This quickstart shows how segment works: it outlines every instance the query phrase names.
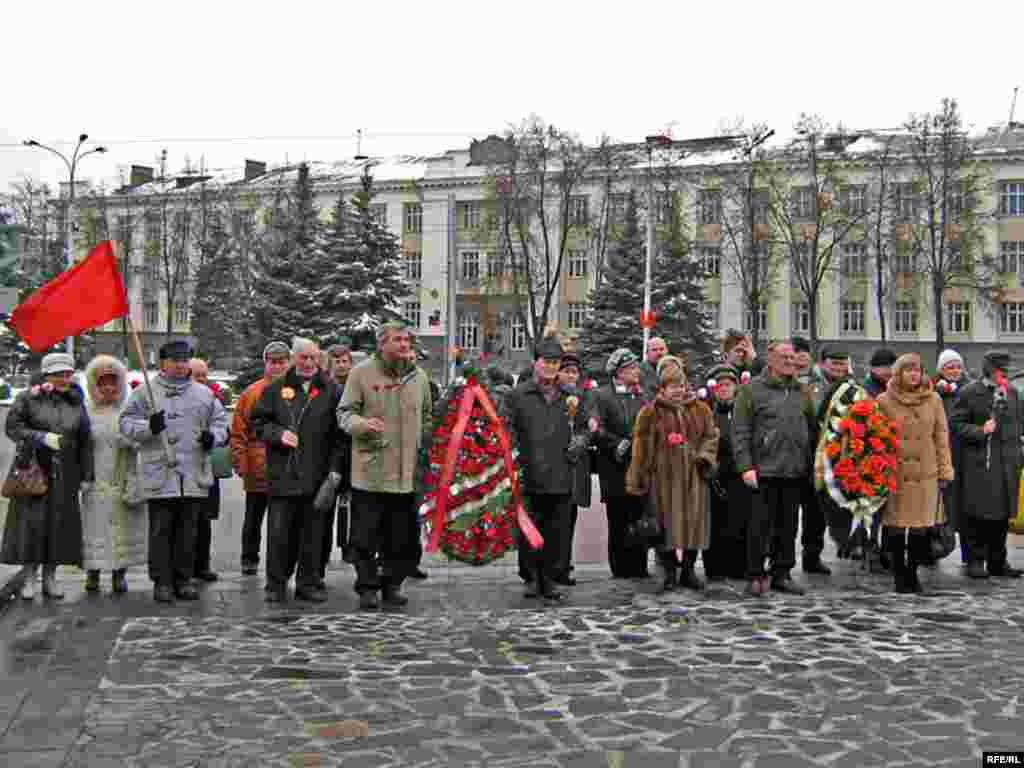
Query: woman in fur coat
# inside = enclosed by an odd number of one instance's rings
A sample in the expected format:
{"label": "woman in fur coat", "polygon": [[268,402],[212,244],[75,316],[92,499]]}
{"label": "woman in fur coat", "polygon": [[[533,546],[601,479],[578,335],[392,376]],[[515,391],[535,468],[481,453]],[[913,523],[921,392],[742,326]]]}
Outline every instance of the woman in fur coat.
{"label": "woman in fur coat", "polygon": [[119,416],[128,394],[127,371],[121,361],[106,355],[99,355],[92,360],[86,369],[87,409],[89,415],[96,477],[94,485],[83,496],[82,518],[83,524],[83,569],[87,571],[85,590],[94,592],[99,590],[100,570],[111,570],[111,589],[118,594],[127,591],[125,572],[127,567],[147,563],[148,520],[147,509],[138,492],[137,459],[136,445],[119,432]]}
{"label": "woman in fur coat", "polygon": [[[676,357],[666,357],[659,361],[657,397],[640,411],[634,426],[631,459],[626,480],[627,492],[636,495],[651,494],[664,539],[658,553],[659,562],[663,570],[665,590],[673,588],[679,569],[678,585],[702,590],[704,583],[696,574],[694,568],[699,550],[708,548],[710,533],[710,511],[709,488],[704,480],[716,471],[719,431],[710,409],[688,390],[683,365]],[[683,549],[682,563],[677,558],[676,549]]]}

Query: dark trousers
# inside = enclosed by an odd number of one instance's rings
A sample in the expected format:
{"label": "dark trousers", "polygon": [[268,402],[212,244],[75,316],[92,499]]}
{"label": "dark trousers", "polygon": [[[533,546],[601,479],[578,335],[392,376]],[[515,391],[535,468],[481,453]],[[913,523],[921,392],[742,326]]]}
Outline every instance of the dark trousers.
{"label": "dark trousers", "polygon": [[268,502],[268,497],[266,493],[247,492],[245,498],[245,508],[242,531],[242,546],[241,559],[243,563],[259,564],[260,560],[262,528]]}
{"label": "dark trousers", "polygon": [[987,562],[987,568],[990,573],[1000,572],[1007,562],[1007,549],[1006,545],[1009,519],[995,520],[985,520],[971,517],[967,517],[963,522],[963,528],[962,532],[966,541],[968,562]]}
{"label": "dark trousers", "polygon": [[534,579],[539,578],[544,581],[551,580],[559,576],[557,572],[569,530],[572,498],[570,494],[531,494],[528,500],[528,512],[531,519],[545,541],[540,549],[533,549],[525,539],[520,536],[519,545],[520,569]]}
{"label": "dark trousers", "polygon": [[194,573],[197,526],[203,500],[199,498],[171,498],[167,499],[150,499],[149,504],[149,571],[151,580],[159,586],[182,587],[190,581]]}
{"label": "dark trousers", "polygon": [[824,546],[825,532],[827,527],[826,522],[825,511],[821,505],[819,495],[814,488],[813,479],[802,484],[800,491],[801,523],[801,538],[802,556],[804,561],[811,562],[820,559]]}
{"label": "dark trousers", "polygon": [[[352,488],[350,499],[350,513],[351,517],[350,546],[354,549],[356,558],[356,575],[355,590],[360,593],[380,589],[397,589],[415,566],[418,527],[414,493],[381,493]],[[378,560],[380,565],[380,573],[378,577]]]}
{"label": "dark trousers", "polygon": [[825,489],[818,494],[818,499],[823,521],[827,526],[830,535],[841,554],[849,546],[853,517],[851,512],[839,506],[831,497]]}
{"label": "dark trousers", "polygon": [[888,526],[884,526],[881,535],[881,542],[885,549],[890,555],[893,568],[898,574],[906,566],[913,568],[932,560],[927,528],[900,528]]}
{"label": "dark trousers", "polygon": [[201,513],[197,522],[195,545],[195,557],[194,572],[196,574],[211,570],[212,520]]}
{"label": "dark trousers", "polygon": [[330,560],[335,544],[335,528],[336,510],[338,502],[336,498],[335,504],[331,505],[329,509],[322,513],[322,530],[321,557],[319,571],[320,578],[324,579],[326,575],[326,570]]}
{"label": "dark trousers", "polygon": [[795,546],[798,512],[803,487],[807,479],[795,479],[791,480],[761,479],[759,489],[752,493],[750,519],[747,532],[747,575],[750,579],[765,576],[765,559],[771,555],[771,575],[774,581],[786,578],[795,563]]}
{"label": "dark trousers", "polygon": [[709,548],[702,553],[705,574],[709,579],[732,578],[741,579],[746,577],[746,530],[751,500],[751,494],[738,475],[720,479],[720,483],[726,494],[725,498],[711,492],[711,526]]}
{"label": "dark trousers", "polygon": [[571,573],[575,529],[578,516],[578,504],[571,503],[565,534],[562,538],[558,556],[553,568],[554,579],[568,579]]}
{"label": "dark trousers", "polygon": [[636,496],[613,497],[605,500],[606,505],[608,544],[608,561],[613,578],[630,578],[647,576],[648,547],[627,547],[626,532],[628,525],[640,519],[649,501],[647,497]]}
{"label": "dark trousers", "polygon": [[269,498],[266,575],[268,590],[284,590],[296,567],[296,589],[312,589],[318,584],[322,540],[321,515],[313,506],[313,496],[283,496]]}

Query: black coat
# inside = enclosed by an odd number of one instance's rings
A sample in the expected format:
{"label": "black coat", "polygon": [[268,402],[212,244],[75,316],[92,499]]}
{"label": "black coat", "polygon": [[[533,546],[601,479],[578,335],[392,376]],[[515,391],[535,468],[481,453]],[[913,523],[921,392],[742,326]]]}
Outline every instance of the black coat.
{"label": "black coat", "polygon": [[983,433],[983,425],[993,414],[994,386],[981,379],[961,389],[953,404],[950,419],[950,427],[960,438],[960,462],[955,467],[955,475],[959,480],[960,506],[957,517],[961,524],[968,518],[987,520],[1006,520],[1016,513],[1021,462],[1022,407],[1016,391],[1012,386],[1008,388],[1006,407],[996,416],[997,428],[990,438]]}
{"label": "black coat", "polygon": [[[82,561],[82,526],[79,499],[79,485],[95,479],[89,419],[84,404],[84,395],[77,385],[72,385],[66,393],[25,391],[18,396],[8,413],[5,428],[7,435],[16,446],[32,450],[48,478],[48,493],[38,497],[20,497],[11,500],[6,519],[0,562],[20,564],[29,563],[80,565]],[[53,452],[41,442],[48,431],[63,437],[61,452]]]}
{"label": "black coat", "polygon": [[961,467],[961,441],[959,435],[952,429],[951,418],[953,406],[960,391],[970,383],[965,377],[958,383],[956,392],[944,392],[940,390],[938,385],[942,377],[936,379],[936,391],[940,396],[946,416],[949,429],[949,438],[952,463],[954,467],[955,475],[954,481],[948,484],[942,493],[943,503],[947,521],[957,530],[962,530],[960,517]]}
{"label": "black coat", "polygon": [[505,412],[507,427],[519,452],[518,461],[525,474],[524,492],[528,494],[572,494],[574,489],[575,468],[566,457],[572,434],[583,435],[586,425],[586,415],[581,403],[574,420],[570,421],[566,402],[567,394],[563,391],[550,403],[546,401],[542,388],[533,380],[515,389],[506,399]]}
{"label": "black coat", "polygon": [[715,401],[713,411],[719,431],[718,456],[718,475],[724,483],[730,477],[738,474],[736,466],[732,438],[733,402],[723,403]]}
{"label": "black coat", "polygon": [[[346,477],[342,432],[335,416],[341,393],[336,384],[320,371],[311,379],[310,392],[318,391],[315,397],[308,397],[294,368],[290,368],[284,377],[268,384],[252,411],[250,419],[255,435],[267,445],[267,474],[270,496],[314,496],[330,470]],[[281,436],[288,429],[299,436],[298,448],[292,449],[282,444]],[[291,397],[283,396],[286,390],[290,391]]]}
{"label": "black coat", "polygon": [[626,497],[625,479],[631,457],[628,451],[622,461],[616,458],[616,448],[623,439],[632,439],[634,422],[645,403],[643,396],[630,393],[617,393],[613,384],[593,391],[592,413],[599,420],[599,427],[593,438],[596,446],[595,465],[600,479],[602,500]]}

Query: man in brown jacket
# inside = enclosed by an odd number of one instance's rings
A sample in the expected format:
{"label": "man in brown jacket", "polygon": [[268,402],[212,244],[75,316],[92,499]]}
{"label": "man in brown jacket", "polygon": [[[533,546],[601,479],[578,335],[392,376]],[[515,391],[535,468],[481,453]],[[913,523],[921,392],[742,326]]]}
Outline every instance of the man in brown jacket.
{"label": "man in brown jacket", "polygon": [[233,467],[236,473],[242,477],[246,496],[245,510],[242,533],[241,571],[243,575],[256,575],[260,559],[261,533],[268,500],[268,484],[266,474],[266,445],[255,436],[250,420],[252,410],[268,384],[286,373],[290,363],[290,349],[284,342],[274,341],[266,346],[263,355],[265,365],[263,377],[250,385],[240,395],[232,421],[230,441]]}

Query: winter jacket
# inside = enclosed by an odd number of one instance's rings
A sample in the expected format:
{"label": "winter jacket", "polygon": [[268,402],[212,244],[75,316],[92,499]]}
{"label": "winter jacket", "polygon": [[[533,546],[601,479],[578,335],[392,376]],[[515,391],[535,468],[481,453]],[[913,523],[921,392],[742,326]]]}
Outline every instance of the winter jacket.
{"label": "winter jacket", "polygon": [[[418,455],[424,431],[432,427],[432,400],[428,377],[421,368],[403,363],[388,365],[376,354],[355,367],[350,373],[337,410],[337,421],[341,428],[352,436],[351,487],[366,491],[390,493],[413,493],[414,489]],[[384,422],[384,432],[377,434],[366,428],[367,419],[378,418]]]}
{"label": "winter jacket", "polygon": [[[149,418],[154,409],[149,405],[146,387],[140,387],[133,391],[120,417],[120,429],[122,434],[139,445],[141,489],[144,498],[208,498],[211,486],[199,484],[207,478],[212,481],[212,475],[203,468],[209,459],[199,442],[199,435],[204,430],[212,433],[215,445],[225,445],[227,440],[227,416],[219,400],[208,386],[187,380],[174,380],[160,374],[153,379],[152,389],[156,399],[155,411],[164,411],[167,430],[156,436],[150,431]],[[176,461],[173,467],[168,466],[164,445],[164,434]]]}
{"label": "winter jacket", "polygon": [[640,394],[629,392],[613,383],[593,391],[591,413],[598,419],[598,428],[593,438],[596,445],[595,466],[600,479],[602,500],[621,498],[627,496],[626,479],[631,454],[628,450],[623,459],[617,457],[617,448],[622,440],[631,440],[636,419],[645,403],[644,397]]}
{"label": "winter jacket", "polygon": [[573,435],[584,436],[586,420],[583,407],[577,407],[575,418],[570,418],[566,392],[561,391],[549,404],[540,385],[533,380],[520,386],[507,398],[506,419],[510,435],[518,451],[518,462],[524,473],[524,491],[528,494],[572,494],[574,490],[575,467],[569,460],[567,453]]}
{"label": "winter jacket", "polygon": [[658,383],[657,366],[644,359],[640,364],[640,369],[641,373],[640,380],[640,384],[646,400],[651,401],[655,398],[658,387]]}
{"label": "winter jacket", "polygon": [[894,386],[900,377],[897,369],[889,388],[878,397],[880,410],[888,418],[901,423],[899,459],[896,490],[888,496],[882,511],[882,525],[904,528],[928,527],[944,520],[946,515],[940,513],[938,484],[940,480],[950,482],[955,478],[950,455],[946,418],[939,396],[934,393],[930,379],[925,379],[917,390],[909,392]]}
{"label": "winter jacket", "polygon": [[961,439],[959,435],[952,427],[950,420],[954,403],[960,391],[971,382],[964,376],[956,383],[947,382],[941,377],[937,377],[934,382],[934,387],[942,402],[949,430],[949,441],[952,464],[957,473],[953,482],[949,483],[943,491],[943,502],[946,519],[958,531],[962,529],[960,494],[962,479],[960,472],[961,465]]}
{"label": "winter jacket", "polygon": [[[652,493],[657,515],[665,531],[667,546],[671,548],[702,549],[708,547],[710,534],[710,507],[709,490],[704,480],[705,471],[716,464],[719,434],[713,415],[704,403],[694,398],[681,405],[659,399],[644,406],[636,419],[632,441],[632,453],[626,480],[627,491],[634,496]],[[681,434],[686,442],[672,446],[668,436],[673,433]]]}
{"label": "winter jacket", "polygon": [[[267,385],[252,410],[251,421],[253,433],[266,444],[268,495],[275,497],[314,496],[329,472],[341,470],[341,433],[335,415],[340,396],[339,387],[321,370],[307,381],[302,379],[292,367],[285,375]],[[284,445],[281,438],[286,430],[298,435],[298,445],[294,448]],[[308,393],[303,386],[309,384]]]}
{"label": "winter jacket", "polygon": [[809,388],[794,379],[782,379],[766,372],[737,389],[733,423],[733,444],[738,472],[742,474],[751,469],[756,469],[760,478],[771,479],[796,479],[810,476],[815,445],[816,427],[813,396]]}
{"label": "winter jacket", "polygon": [[733,427],[734,401],[725,402],[713,401],[713,412],[719,432],[718,450],[717,455],[718,475],[724,482],[728,478],[737,474],[732,435]]}
{"label": "winter jacket", "polygon": [[955,469],[960,478],[959,486],[961,523],[968,518],[987,520],[1005,520],[1016,512],[1021,464],[1021,431],[1023,422],[1020,399],[1013,386],[1008,387],[1005,409],[995,416],[997,427],[990,437],[984,434],[983,425],[993,414],[995,385],[988,377],[962,387],[954,402],[950,419],[950,427],[960,438],[960,464]]}
{"label": "winter jacket", "polygon": [[233,469],[242,479],[246,493],[267,493],[269,488],[266,473],[266,444],[257,437],[251,423],[251,412],[271,379],[264,377],[251,384],[240,394],[232,420],[230,440]]}
{"label": "winter jacket", "polygon": [[887,387],[886,383],[878,379],[869,372],[864,381],[863,388],[871,398],[878,398],[881,394],[885,392]]}
{"label": "winter jacket", "polygon": [[592,442],[592,436],[587,427],[586,420],[591,412],[590,395],[587,391],[577,388],[566,389],[567,395],[576,396],[578,400],[577,409],[584,417],[584,425],[581,432],[586,443],[586,447],[578,461],[572,464],[572,503],[580,507],[590,507],[592,503],[592,480],[591,475],[593,459]]}
{"label": "winter jacket", "polygon": [[[48,479],[48,491],[43,496],[11,498],[6,518],[0,562],[17,564],[34,563],[80,565],[82,549],[82,533],[78,486],[83,482],[91,482],[94,477],[94,463],[90,425],[81,389],[73,383],[66,392],[48,392],[30,389],[19,394],[8,411],[5,427],[6,434],[16,447],[34,450],[36,458]],[[42,442],[47,432],[62,435],[61,450],[54,452]]]}

